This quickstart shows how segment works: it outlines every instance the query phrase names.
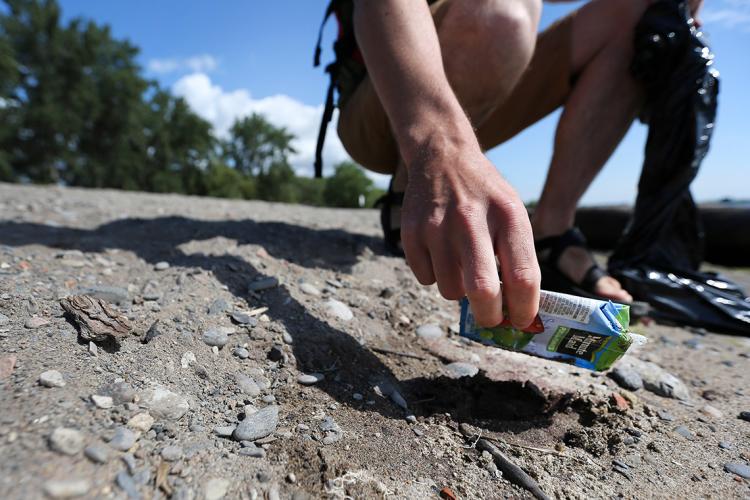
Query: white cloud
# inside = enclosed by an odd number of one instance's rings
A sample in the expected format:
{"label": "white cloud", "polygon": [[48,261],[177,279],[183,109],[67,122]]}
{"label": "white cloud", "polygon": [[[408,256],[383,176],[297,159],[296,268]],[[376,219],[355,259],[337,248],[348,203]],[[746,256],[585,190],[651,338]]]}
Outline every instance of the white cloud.
{"label": "white cloud", "polygon": [[185,58],[157,58],[149,60],[147,64],[147,68],[150,72],[158,74],[166,74],[178,71],[203,72],[210,72],[216,69],[218,62],[214,57],[208,54],[201,54]]}
{"label": "white cloud", "polygon": [[715,4],[703,10],[698,17],[709,29],[711,25],[716,25],[728,29],[739,29],[746,32],[750,32],[750,0],[723,0],[717,9]]}
{"label": "white cloud", "polygon": [[[296,136],[293,146],[297,152],[291,159],[292,165],[299,174],[309,176],[313,174],[313,165],[318,132],[324,105],[312,106],[308,105],[282,94],[256,99],[245,89],[229,91],[212,82],[209,76],[200,71],[180,78],[173,86],[173,93],[184,98],[195,112],[213,125],[215,133],[220,137],[226,137],[231,126],[236,119],[255,113],[261,114],[274,125],[283,127]],[[329,125],[323,153],[325,173],[329,174],[335,163],[350,159],[336,133],[337,111]],[[388,176],[367,173],[380,187],[387,185]]]}

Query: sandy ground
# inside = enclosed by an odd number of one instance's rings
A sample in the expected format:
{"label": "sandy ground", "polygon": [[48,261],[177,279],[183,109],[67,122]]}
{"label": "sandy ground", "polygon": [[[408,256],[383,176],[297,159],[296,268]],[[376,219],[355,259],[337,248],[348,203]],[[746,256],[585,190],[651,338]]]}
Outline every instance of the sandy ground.
{"label": "sandy ground", "polygon": [[[180,196],[0,184],[0,498],[26,499],[80,495],[87,498],[437,498],[445,487],[457,498],[520,498],[532,496],[499,470],[490,453],[478,451],[475,438],[461,433],[461,423],[486,438],[554,498],[750,498],[750,482],[744,478],[750,461],[750,423],[738,417],[750,408],[749,339],[653,324],[633,326],[650,341],[621,362],[624,370],[653,379],[649,389],[624,390],[609,376],[465,342],[457,336],[458,306],[439,297],[435,287],[420,287],[403,261],[386,255],[379,239],[378,213]],[[132,332],[119,340],[89,344],[64,314],[58,299],[85,291],[113,303],[132,323]],[[225,434],[251,423],[265,436],[239,441]],[[682,399],[656,394],[673,373]],[[440,326],[438,338],[420,337],[416,330],[427,323]],[[456,360],[478,367],[478,375],[458,377]],[[730,277],[750,286],[750,271],[733,270]]]}

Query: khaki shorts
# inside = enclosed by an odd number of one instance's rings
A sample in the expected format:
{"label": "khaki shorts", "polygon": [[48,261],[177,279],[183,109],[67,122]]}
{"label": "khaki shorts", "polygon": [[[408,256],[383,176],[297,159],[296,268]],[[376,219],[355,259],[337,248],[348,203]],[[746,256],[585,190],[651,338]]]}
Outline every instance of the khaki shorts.
{"label": "khaki shorts", "polygon": [[[534,55],[525,73],[506,99],[477,130],[478,141],[486,151],[502,143],[543,118],[563,104],[571,91],[572,67],[572,27],[573,13],[555,23],[538,35]],[[383,173],[394,173],[399,157],[397,145],[390,126],[389,120],[369,77],[364,78],[339,112],[338,134],[346,150],[354,160],[368,169]],[[442,0],[432,5],[433,18],[438,26],[441,18],[441,6],[452,0]]]}

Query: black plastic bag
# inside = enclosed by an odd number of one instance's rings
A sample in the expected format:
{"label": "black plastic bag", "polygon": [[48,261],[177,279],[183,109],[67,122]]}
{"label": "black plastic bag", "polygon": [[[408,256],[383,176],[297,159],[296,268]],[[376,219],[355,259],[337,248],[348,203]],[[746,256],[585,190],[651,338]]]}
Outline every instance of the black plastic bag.
{"label": "black plastic bag", "polygon": [[750,335],[750,301],[739,287],[717,274],[697,272],[703,256],[703,232],[697,210],[689,189],[707,152],[715,119],[718,89],[718,74],[713,68],[713,56],[701,33],[694,25],[686,1],[660,0],[649,7],[636,28],[633,75],[645,85],[646,102],[642,119],[650,125],[637,197],[633,214],[609,262],[609,270],[637,300],[649,302],[657,319],[730,333]]}

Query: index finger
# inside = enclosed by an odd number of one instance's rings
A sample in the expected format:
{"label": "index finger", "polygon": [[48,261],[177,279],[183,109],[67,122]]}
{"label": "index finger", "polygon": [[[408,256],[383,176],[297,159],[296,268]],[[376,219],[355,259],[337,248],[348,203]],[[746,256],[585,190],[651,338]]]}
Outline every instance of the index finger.
{"label": "index finger", "polygon": [[499,257],[504,294],[511,323],[517,328],[524,328],[531,324],[538,313],[541,276],[536,256],[530,223],[519,216],[517,221],[513,221],[497,234],[495,248]]}

